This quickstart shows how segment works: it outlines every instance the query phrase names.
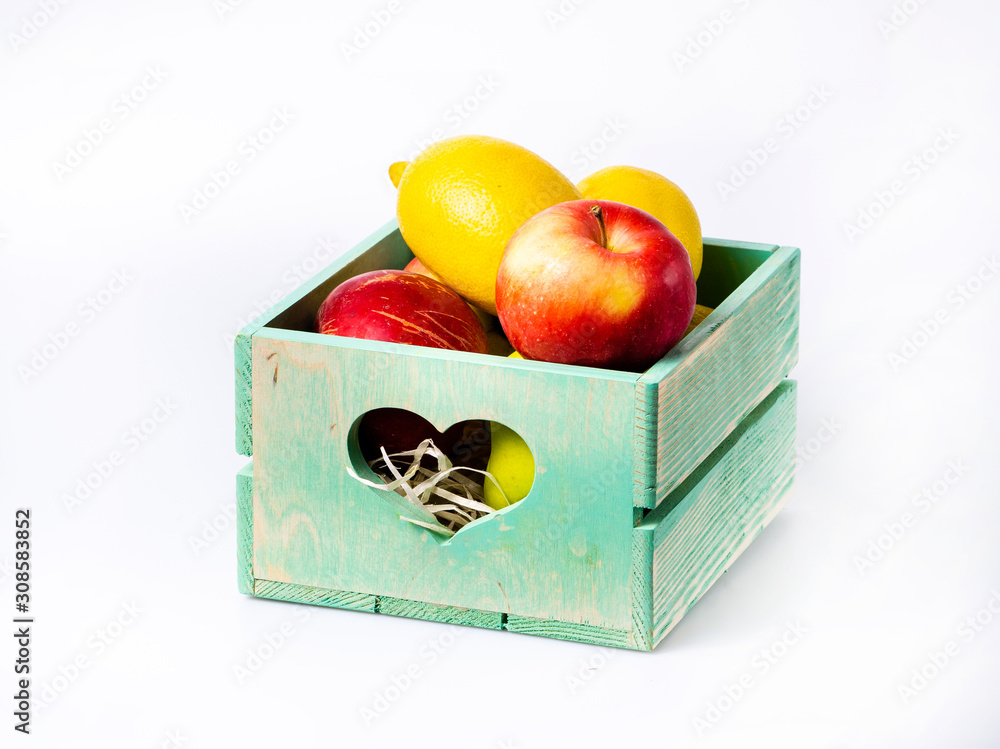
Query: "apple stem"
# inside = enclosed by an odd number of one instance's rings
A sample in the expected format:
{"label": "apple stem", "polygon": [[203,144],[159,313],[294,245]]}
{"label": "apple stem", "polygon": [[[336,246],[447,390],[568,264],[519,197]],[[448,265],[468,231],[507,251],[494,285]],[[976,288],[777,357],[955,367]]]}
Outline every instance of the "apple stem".
{"label": "apple stem", "polygon": [[606,250],[608,247],[608,240],[602,208],[598,205],[595,205],[590,208],[590,212],[597,218],[601,232],[601,244]]}

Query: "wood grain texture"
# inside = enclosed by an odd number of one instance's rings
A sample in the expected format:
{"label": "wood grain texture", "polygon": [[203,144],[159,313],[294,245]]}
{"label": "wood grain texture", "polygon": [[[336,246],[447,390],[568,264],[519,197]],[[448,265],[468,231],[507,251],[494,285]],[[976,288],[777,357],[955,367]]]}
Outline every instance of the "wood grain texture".
{"label": "wood grain texture", "polygon": [[632,571],[630,584],[632,601],[632,628],[628,642],[629,647],[639,650],[651,650],[653,646],[653,533],[644,531],[633,533],[632,556]]}
{"label": "wood grain texture", "polygon": [[625,648],[629,647],[628,630],[615,630],[571,622],[508,615],[504,628],[508,631],[536,635],[588,644]]}
{"label": "wood grain texture", "polygon": [[235,382],[236,450],[239,455],[251,456],[253,451],[252,438],[252,393],[251,348],[252,332],[246,333],[241,331],[236,337],[234,342]]}
{"label": "wood grain texture", "polygon": [[658,387],[656,383],[645,382],[639,379],[636,384],[635,395],[633,477],[633,501],[638,511],[655,505],[655,494],[658,436]]}
{"label": "wood grain texture", "polygon": [[777,513],[785,500],[794,475],[794,452],[796,384],[793,380],[780,384],[660,507],[652,511],[636,529],[636,535],[650,534],[652,540],[653,644],[658,643],[731,564]]}
{"label": "wood grain texture", "polygon": [[237,473],[236,491],[237,497],[237,552],[238,588],[241,593],[253,595],[254,581],[252,565],[253,545],[253,525],[252,510],[253,482],[252,463],[249,463]]}
{"label": "wood grain texture", "polygon": [[[655,482],[650,479],[653,456],[646,451],[645,487],[637,487],[636,504],[654,508],[687,477],[791,370],[798,358],[799,249],[779,248],[708,316],[704,322],[639,379],[638,388],[656,385],[657,417],[655,467]],[[636,452],[648,450],[648,425],[646,435],[637,430]],[[641,467],[643,461],[637,455],[636,464]]]}
{"label": "wood grain texture", "polygon": [[[633,527],[633,419],[635,376],[404,345],[265,328],[253,337],[254,459],[254,571],[261,578],[337,590],[349,590],[433,604],[566,622],[625,632],[631,628],[631,534]],[[474,522],[447,541],[400,518],[400,510],[379,493],[358,483],[346,473],[352,424],[370,409],[390,406],[414,410],[442,429],[466,418],[499,421],[518,432],[533,451],[537,474],[530,494],[518,504]]]}
{"label": "wood grain texture", "polygon": [[498,612],[481,611],[473,609],[464,609],[451,606],[437,605],[379,595],[377,609],[378,613],[438,622],[498,630],[504,629],[504,615]]}
{"label": "wood grain texture", "polygon": [[375,595],[319,588],[268,580],[256,579],[254,586],[254,597],[302,603],[374,613],[377,609],[377,599]]}

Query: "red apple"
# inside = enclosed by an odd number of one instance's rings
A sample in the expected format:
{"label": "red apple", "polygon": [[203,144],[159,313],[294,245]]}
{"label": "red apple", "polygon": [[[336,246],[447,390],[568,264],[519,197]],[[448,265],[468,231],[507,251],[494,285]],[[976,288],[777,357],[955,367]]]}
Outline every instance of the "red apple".
{"label": "red apple", "polygon": [[320,333],[480,353],[487,353],[487,343],[484,329],[468,305],[458,294],[442,283],[424,275],[398,270],[376,270],[350,278],[331,291],[319,309],[316,319],[316,331]]}
{"label": "red apple", "polygon": [[578,200],[557,204],[534,215],[518,228],[506,245],[499,269],[496,289],[497,311],[504,331],[515,349],[528,359],[620,369],[643,370],[655,362],[682,338],[695,310],[696,287],[690,259],[682,243],[658,220],[642,210],[616,202],[601,200]]}

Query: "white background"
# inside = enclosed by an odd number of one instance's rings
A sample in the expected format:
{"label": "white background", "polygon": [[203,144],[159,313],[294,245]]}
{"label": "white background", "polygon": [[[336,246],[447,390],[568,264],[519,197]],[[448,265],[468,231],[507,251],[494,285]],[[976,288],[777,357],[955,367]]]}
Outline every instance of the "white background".
{"label": "white background", "polygon": [[[13,510],[30,505],[33,515],[33,689],[53,701],[34,712],[29,744],[43,747],[402,746],[551,747],[557,746],[995,747],[1000,739],[1000,617],[985,610],[980,631],[959,628],[999,591],[997,278],[972,280],[997,249],[998,65],[995,43],[1000,7],[984,0],[908,2],[890,30],[893,2],[613,2],[483,3],[398,0],[398,4],[247,0],[228,12],[212,0],[69,2],[38,27],[40,3],[11,0],[0,11],[0,293],[2,304],[0,610],[13,614]],[[393,217],[394,193],[385,168],[416,151],[422,138],[481,132],[513,140],[544,156],[574,179],[612,163],[649,167],[680,183],[699,210],[705,235],[799,246],[803,252],[798,442],[803,458],[787,508],[652,654],[615,651],[553,640],[245,598],[236,591],[234,474],[246,461],[234,453],[232,335],[265,299],[291,291],[297,266],[314,267],[328,238],[342,252]],[[186,223],[180,208],[232,158],[242,170],[198,216]],[[89,497],[70,509],[63,498],[115,449],[124,459]],[[284,106],[294,120],[249,162],[239,147]],[[951,640],[959,649],[942,671],[907,698],[899,690]],[[75,169],[59,176],[55,167],[106,116],[112,128]],[[808,629],[764,674],[758,654],[780,639],[790,621]],[[903,189],[858,236],[845,230],[896,179]],[[123,436],[153,414],[160,398],[176,407],[133,451]],[[77,309],[107,287],[118,270],[132,279],[91,319]],[[166,75],[124,118],[120,98],[142,82],[150,65]],[[967,467],[925,512],[915,498],[944,477],[951,460]],[[357,54],[344,51],[375,12],[392,17]],[[73,322],[79,327],[67,345],[32,370],[33,357]],[[13,640],[0,648],[3,695],[13,694]],[[757,170],[742,163],[770,137],[778,147]],[[13,702],[3,703],[3,746],[12,746]],[[414,666],[420,674],[398,695],[391,679]],[[915,520],[897,539],[882,535],[908,511]],[[739,169],[754,172],[733,192],[719,189]],[[726,689],[748,674],[753,686],[730,702]],[[371,722],[363,714],[388,693],[395,700]],[[937,314],[947,321],[929,336],[919,326]],[[290,633],[268,659],[268,635]],[[861,560],[880,542],[888,549],[871,565]],[[959,286],[977,289],[959,306]]]}

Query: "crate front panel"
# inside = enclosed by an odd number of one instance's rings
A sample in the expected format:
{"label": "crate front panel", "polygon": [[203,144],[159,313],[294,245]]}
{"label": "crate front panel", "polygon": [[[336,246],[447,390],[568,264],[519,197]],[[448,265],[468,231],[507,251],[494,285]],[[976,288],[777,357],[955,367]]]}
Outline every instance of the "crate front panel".
{"label": "crate front panel", "polygon": [[[252,338],[254,475],[253,490],[253,576],[258,579],[583,624],[618,630],[631,629],[630,587],[635,383],[626,376],[576,376],[518,366],[499,366],[485,357],[263,328]],[[533,450],[537,473],[531,493],[519,504],[481,520],[443,543],[427,530],[400,520],[390,503],[347,475],[348,433],[355,420],[370,409],[389,406],[411,409],[441,428],[472,417],[500,421],[518,432]]]}

